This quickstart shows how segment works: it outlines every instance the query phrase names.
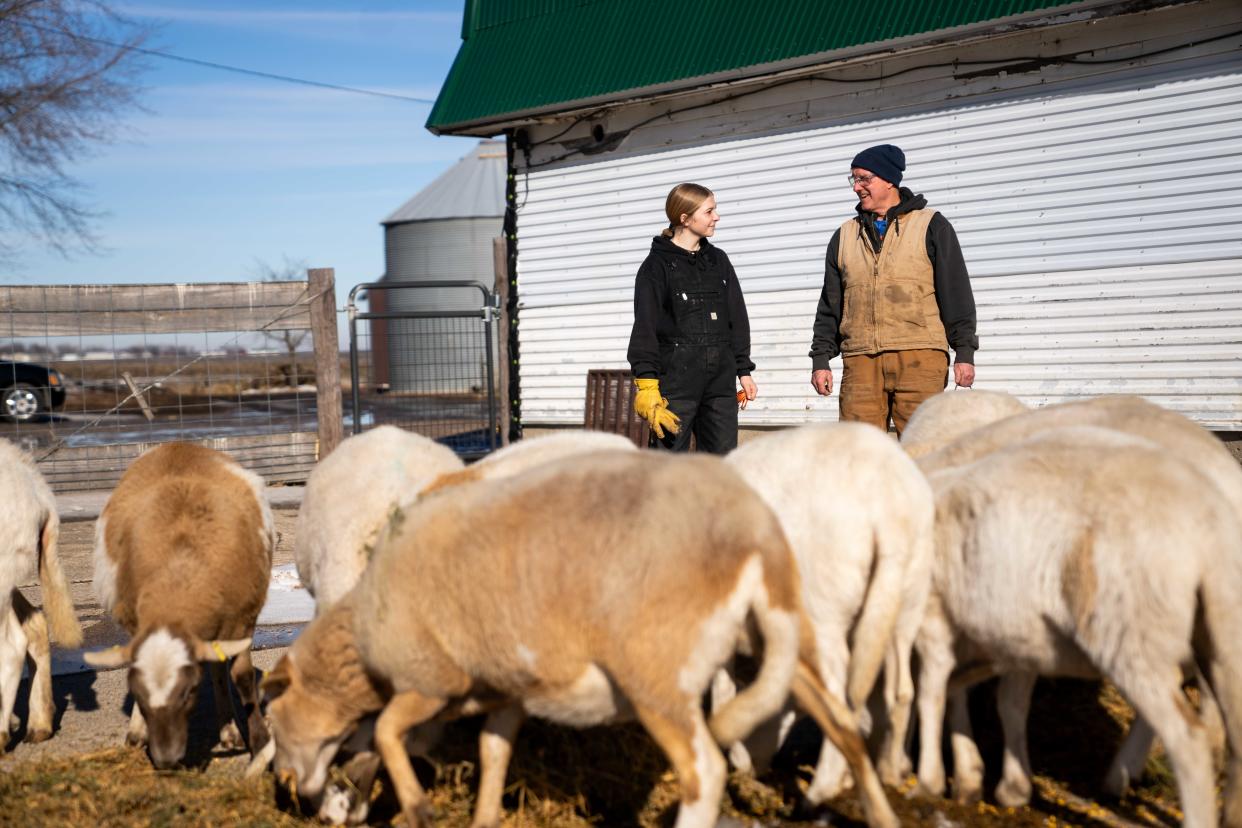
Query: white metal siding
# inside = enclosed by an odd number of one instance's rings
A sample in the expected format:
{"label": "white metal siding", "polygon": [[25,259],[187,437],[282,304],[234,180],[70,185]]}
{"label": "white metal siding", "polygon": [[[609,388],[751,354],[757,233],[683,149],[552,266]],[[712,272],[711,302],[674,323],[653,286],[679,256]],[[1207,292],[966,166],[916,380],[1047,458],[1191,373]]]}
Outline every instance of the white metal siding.
{"label": "white metal siding", "polygon": [[[722,109],[676,127],[651,125],[672,149],[632,151],[557,169],[536,170],[519,183],[519,284],[523,420],[532,425],[581,423],[585,372],[592,367],[625,367],[634,273],[663,222],[663,200],[670,186],[689,179],[714,188],[722,217],[714,242],[730,253],[747,298],[760,398],[740,416],[743,427],[835,419],[838,401],[813,395],[807,354],[828,237],[852,212],[853,198],[844,181],[852,154],[874,143],[897,143],[907,154],[906,183],[950,219],[961,239],[979,310],[978,387],[1007,390],[1036,405],[1100,393],[1139,393],[1215,429],[1242,430],[1242,59],[1236,38],[1131,63],[1060,67],[1055,78],[1024,78],[1007,90],[1002,76],[981,94],[966,93],[948,71],[912,83],[941,89],[939,103],[886,109],[884,96],[904,97],[892,84],[831,89],[832,101],[786,101],[772,106],[758,122],[779,123],[782,113],[833,110],[814,127],[731,140],[701,136],[727,134],[730,119],[754,132],[755,113]],[[1239,9],[1227,3],[1209,3],[1123,21],[1102,21],[1089,33],[1131,53],[1148,52],[1201,32],[1205,15],[1219,31],[1238,27]],[[1042,34],[1029,33],[1006,48],[1037,48]],[[626,145],[644,143],[637,130]]]}

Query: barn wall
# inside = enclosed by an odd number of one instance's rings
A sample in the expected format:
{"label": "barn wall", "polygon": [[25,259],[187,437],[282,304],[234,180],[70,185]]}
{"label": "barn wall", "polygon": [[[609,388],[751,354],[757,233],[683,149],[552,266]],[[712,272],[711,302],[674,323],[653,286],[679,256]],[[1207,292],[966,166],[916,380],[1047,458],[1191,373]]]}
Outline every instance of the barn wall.
{"label": "barn wall", "polygon": [[[1138,393],[1218,430],[1242,430],[1242,39],[1242,3],[1206,2],[1106,19],[1091,19],[874,61],[825,68],[820,79],[801,79],[713,106],[721,91],[609,111],[565,131],[567,122],[532,128],[531,168],[519,170],[519,287],[523,420],[530,425],[581,423],[586,370],[625,366],[634,273],[663,222],[663,196],[678,181],[695,180],[716,190],[722,218],[713,241],[728,251],[738,271],[750,311],[760,399],[741,415],[744,427],[835,419],[837,404],[811,392],[807,351],[828,238],[851,213],[854,200],[844,180],[854,152],[873,143],[897,143],[907,153],[906,183],[952,220],[961,238],[979,309],[978,387],[1009,391],[1036,405],[1103,393]],[[597,124],[617,147],[589,155],[577,152]],[[1077,62],[1047,62],[1056,55],[1072,55]]]}

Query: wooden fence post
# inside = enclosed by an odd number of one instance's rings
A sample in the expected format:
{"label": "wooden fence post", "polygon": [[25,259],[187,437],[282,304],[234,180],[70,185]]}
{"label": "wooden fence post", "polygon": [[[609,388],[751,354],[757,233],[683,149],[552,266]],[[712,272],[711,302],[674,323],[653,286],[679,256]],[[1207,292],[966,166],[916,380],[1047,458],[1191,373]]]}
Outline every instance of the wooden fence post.
{"label": "wooden fence post", "polygon": [[343,439],[343,424],[339,341],[336,313],[334,268],[317,268],[308,270],[308,290],[310,297],[310,320],[314,351],[317,394],[317,417],[319,446],[318,460],[325,458]]}

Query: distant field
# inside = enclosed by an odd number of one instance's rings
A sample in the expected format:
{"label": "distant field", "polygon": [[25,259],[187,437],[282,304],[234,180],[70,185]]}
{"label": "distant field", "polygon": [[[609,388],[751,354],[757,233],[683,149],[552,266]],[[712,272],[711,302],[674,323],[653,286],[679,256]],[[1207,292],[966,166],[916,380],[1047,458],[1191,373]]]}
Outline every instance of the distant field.
{"label": "distant field", "polygon": [[[155,415],[181,416],[193,413],[217,398],[231,398],[241,401],[265,392],[288,394],[297,391],[313,394],[316,380],[312,355],[300,353],[296,361],[276,355],[248,355],[212,356],[197,360],[193,357],[125,358],[110,360],[56,361],[51,363],[67,380],[66,412],[97,412],[109,410],[130,396],[131,390],[124,377],[127,372],[140,390],[152,386],[144,394]],[[120,410],[138,412],[142,409],[135,398],[122,403]],[[348,359],[342,361],[343,388],[348,388]]]}

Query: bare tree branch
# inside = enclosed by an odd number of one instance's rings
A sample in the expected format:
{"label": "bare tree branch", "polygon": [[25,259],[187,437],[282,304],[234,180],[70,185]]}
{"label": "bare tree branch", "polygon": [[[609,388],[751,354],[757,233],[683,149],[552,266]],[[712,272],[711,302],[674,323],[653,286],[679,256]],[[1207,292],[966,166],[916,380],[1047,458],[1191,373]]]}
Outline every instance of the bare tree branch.
{"label": "bare tree branch", "polygon": [[103,0],[0,0],[0,257],[9,257],[32,240],[65,253],[78,249],[92,250],[97,244],[90,227],[99,216],[82,201],[81,187],[68,172],[68,167],[114,136],[120,114],[136,105],[137,76],[143,67],[134,48],[144,42],[145,30],[111,10]]}
{"label": "bare tree branch", "polygon": [[[310,333],[308,329],[298,330],[265,330],[260,332],[264,338],[283,346],[289,358],[289,365],[286,370],[282,365],[282,371],[285,375],[286,383],[292,388],[300,384],[299,370],[297,363],[297,350],[308,337]],[[258,280],[268,282],[305,280],[308,266],[306,260],[293,260],[285,256],[281,265],[277,267],[261,260],[256,260],[255,267]]]}

